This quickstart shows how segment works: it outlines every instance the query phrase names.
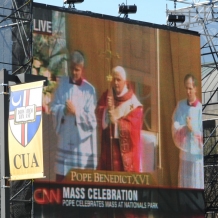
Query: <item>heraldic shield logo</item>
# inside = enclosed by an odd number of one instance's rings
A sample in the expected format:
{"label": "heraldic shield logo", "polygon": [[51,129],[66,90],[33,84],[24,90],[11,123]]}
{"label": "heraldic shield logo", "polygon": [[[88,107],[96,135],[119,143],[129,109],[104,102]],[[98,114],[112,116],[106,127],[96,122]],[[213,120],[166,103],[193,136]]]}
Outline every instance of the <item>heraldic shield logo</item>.
{"label": "heraldic shield logo", "polygon": [[42,114],[42,87],[37,87],[33,88],[14,91],[11,91],[9,110],[9,125],[12,133],[15,139],[24,147],[26,147],[34,137],[40,125]]}

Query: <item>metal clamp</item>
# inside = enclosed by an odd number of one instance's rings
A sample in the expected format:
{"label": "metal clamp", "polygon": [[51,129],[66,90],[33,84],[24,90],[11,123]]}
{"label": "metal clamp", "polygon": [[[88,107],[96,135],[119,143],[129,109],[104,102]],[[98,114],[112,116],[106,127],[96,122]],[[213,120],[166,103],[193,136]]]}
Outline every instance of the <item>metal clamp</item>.
{"label": "metal clamp", "polygon": [[0,188],[10,188],[10,186],[6,186],[4,185]]}
{"label": "metal clamp", "polygon": [[10,179],[10,177],[3,176],[2,179]]}
{"label": "metal clamp", "polygon": [[1,83],[0,85],[3,86],[8,86],[8,84]]}

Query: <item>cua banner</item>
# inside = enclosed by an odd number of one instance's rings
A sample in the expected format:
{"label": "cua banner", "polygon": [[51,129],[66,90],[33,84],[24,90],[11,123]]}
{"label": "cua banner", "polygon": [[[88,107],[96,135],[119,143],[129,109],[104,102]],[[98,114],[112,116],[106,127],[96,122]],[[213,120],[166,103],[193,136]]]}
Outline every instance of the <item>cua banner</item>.
{"label": "cua banner", "polygon": [[43,161],[42,138],[42,94],[43,80],[38,82],[28,83],[19,85],[11,86],[10,100],[9,107],[8,135],[9,139],[9,152],[10,174],[11,180],[18,180],[39,178],[43,178]]}

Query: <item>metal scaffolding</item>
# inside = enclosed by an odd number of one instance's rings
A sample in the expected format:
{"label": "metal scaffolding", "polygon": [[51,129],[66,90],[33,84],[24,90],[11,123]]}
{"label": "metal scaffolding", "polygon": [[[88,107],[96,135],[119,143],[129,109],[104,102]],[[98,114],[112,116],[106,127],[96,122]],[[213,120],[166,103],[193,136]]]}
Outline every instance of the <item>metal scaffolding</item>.
{"label": "metal scaffolding", "polygon": [[[174,2],[174,9],[172,10],[166,9],[166,15],[185,15],[186,18],[184,23],[171,23],[167,22],[167,25],[175,25],[179,28],[187,29],[199,32],[201,36],[201,62],[202,84],[202,94],[203,116],[203,127],[204,149],[204,161],[205,183],[205,200],[206,212],[205,217],[212,218],[218,217],[218,136],[218,91],[218,78],[217,80],[218,72],[218,4],[218,0],[210,0],[206,1],[198,0],[170,0]],[[178,9],[177,6],[185,6]]]}
{"label": "metal scaffolding", "polygon": [[32,0],[12,0],[10,1],[2,1],[0,9],[0,34],[1,36],[0,43],[2,50],[0,58],[0,69],[5,69],[11,73],[9,74],[29,73],[31,72],[32,58]]}
{"label": "metal scaffolding", "polygon": [[13,82],[15,85],[18,81],[15,75],[23,73],[30,73],[32,66],[32,0],[12,0],[10,1],[1,1],[0,14],[0,45],[1,49],[0,58],[0,69],[5,69],[0,72],[1,89],[0,104],[1,114],[0,139],[1,155],[0,159],[1,163],[1,218],[18,217],[33,217],[33,193],[32,191],[33,181],[26,181],[26,180],[15,182],[10,182],[9,179],[8,141],[7,130],[8,126],[7,122],[8,116],[8,104],[9,100],[8,89],[9,83]]}

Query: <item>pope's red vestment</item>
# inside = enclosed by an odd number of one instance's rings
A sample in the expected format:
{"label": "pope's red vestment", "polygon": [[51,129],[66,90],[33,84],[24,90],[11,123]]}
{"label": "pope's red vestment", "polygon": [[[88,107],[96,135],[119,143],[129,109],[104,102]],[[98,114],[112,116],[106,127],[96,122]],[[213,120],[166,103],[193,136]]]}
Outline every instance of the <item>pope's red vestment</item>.
{"label": "pope's red vestment", "polygon": [[139,172],[140,158],[140,133],[142,126],[142,121],[143,111],[142,106],[130,88],[127,93],[120,97],[117,97],[113,92],[114,102],[114,112],[116,120],[116,124],[110,124],[109,120],[107,116],[107,100],[108,92],[106,91],[99,100],[97,109],[98,119],[102,127],[101,144],[101,155],[98,169],[102,170],[124,171],[131,172]]}

